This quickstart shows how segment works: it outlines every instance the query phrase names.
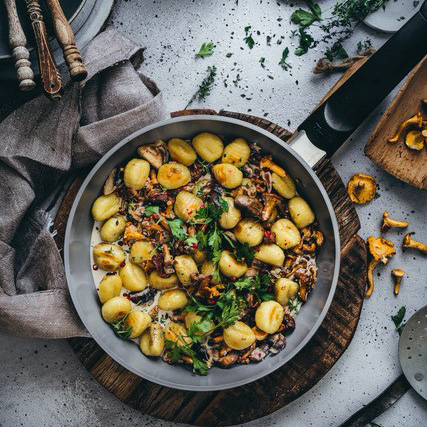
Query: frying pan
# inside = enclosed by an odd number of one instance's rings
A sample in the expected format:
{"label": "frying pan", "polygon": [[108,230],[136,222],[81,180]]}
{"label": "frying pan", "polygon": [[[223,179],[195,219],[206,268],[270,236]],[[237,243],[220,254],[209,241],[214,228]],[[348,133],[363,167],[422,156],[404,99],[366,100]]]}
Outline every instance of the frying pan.
{"label": "frying pan", "polygon": [[[71,296],[77,311],[85,326],[99,345],[114,359],[130,371],[155,383],[174,388],[196,391],[220,390],[243,385],[269,374],[297,355],[314,334],[326,315],[333,298],[338,278],[340,259],[339,231],[333,208],[326,192],[312,168],[325,156],[330,157],[383,99],[426,54],[427,26],[427,1],[420,11],[348,80],[300,125],[290,147],[278,138],[266,131],[242,121],[224,117],[190,116],[173,119],[151,125],[127,137],[105,154],[88,175],[74,201],[66,229],[64,255],[66,275]],[[318,270],[318,281],[311,296],[298,315],[295,331],[288,337],[286,348],[274,357],[268,357],[259,363],[234,367],[228,370],[215,367],[204,377],[193,375],[190,370],[182,366],[171,366],[160,360],[144,357],[136,344],[121,341],[102,319],[96,288],[93,282],[89,258],[91,234],[93,223],[90,213],[92,203],[98,196],[108,175],[116,164],[134,156],[137,147],[160,139],[167,140],[173,137],[188,139],[201,132],[209,132],[222,135],[228,140],[238,137],[257,143],[265,151],[272,154],[275,162],[286,169],[295,182],[299,193],[311,204],[325,238],[324,244],[317,257]]]}

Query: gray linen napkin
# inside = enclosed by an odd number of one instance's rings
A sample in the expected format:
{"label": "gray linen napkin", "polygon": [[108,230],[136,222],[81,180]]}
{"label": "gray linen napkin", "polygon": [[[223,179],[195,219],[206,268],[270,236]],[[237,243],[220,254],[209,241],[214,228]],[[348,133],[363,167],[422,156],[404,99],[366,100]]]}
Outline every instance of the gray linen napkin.
{"label": "gray linen napkin", "polygon": [[86,166],[94,162],[124,137],[149,124],[166,117],[161,93],[154,83],[136,70],[142,61],[142,49],[126,39],[113,29],[107,29],[93,40],[82,52],[89,73],[86,81],[79,84],[67,83],[62,100],[53,104],[43,96],[34,99],[21,107],[0,123],[0,332],[15,335],[48,338],[60,338],[89,335],[76,314],[69,296],[62,261],[51,232],[52,222],[50,215],[38,208],[43,200],[57,188],[59,179],[72,170]]}

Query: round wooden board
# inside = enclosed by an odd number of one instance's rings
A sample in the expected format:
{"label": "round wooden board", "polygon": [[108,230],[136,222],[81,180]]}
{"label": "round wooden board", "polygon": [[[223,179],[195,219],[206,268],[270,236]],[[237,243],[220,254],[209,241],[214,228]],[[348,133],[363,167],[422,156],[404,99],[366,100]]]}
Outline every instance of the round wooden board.
{"label": "round wooden board", "polygon": [[[365,242],[356,234],[361,225],[355,210],[347,195],[345,187],[338,174],[329,161],[325,160],[316,170],[332,201],[339,224],[342,249],[341,254],[341,269],[336,293],[327,316],[314,336],[306,346],[295,358],[272,374],[250,384],[233,389],[216,392],[190,392],[163,387],[143,379],[128,371],[106,354],[92,338],[72,338],[69,342],[76,355],[86,369],[110,392],[123,402],[146,414],[166,420],[204,426],[225,426],[243,423],[268,415],[293,401],[314,386],[332,367],[344,352],[350,343],[358,322],[365,293],[367,262]],[[86,174],[82,174],[71,186],[62,203],[55,222],[58,246],[63,249],[63,241],[68,214],[76,194]],[[291,136],[290,132],[264,119],[243,114],[221,111],[220,115],[236,118],[250,122],[270,131],[286,142]],[[218,114],[211,110],[188,110],[171,114],[175,116],[194,114]]]}

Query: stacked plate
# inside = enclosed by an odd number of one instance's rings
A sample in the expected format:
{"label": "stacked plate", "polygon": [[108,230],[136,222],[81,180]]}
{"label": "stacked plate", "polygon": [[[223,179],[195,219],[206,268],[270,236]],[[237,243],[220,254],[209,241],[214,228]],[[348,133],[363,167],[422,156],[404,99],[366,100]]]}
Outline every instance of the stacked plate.
{"label": "stacked plate", "polygon": [[[64,12],[70,23],[75,35],[77,47],[81,50],[99,32],[109,15],[115,0],[62,0],[61,3]],[[8,41],[8,22],[5,7],[2,1],[0,1],[0,80],[16,79],[14,60],[11,55],[11,51]],[[21,23],[27,38],[30,57],[33,67],[34,72],[38,74],[37,56],[33,34],[29,20],[26,14],[26,7],[24,1],[16,1],[18,11]],[[50,15],[45,4],[41,1],[41,3],[53,54],[58,65],[64,61],[61,49],[53,35],[54,35]]]}

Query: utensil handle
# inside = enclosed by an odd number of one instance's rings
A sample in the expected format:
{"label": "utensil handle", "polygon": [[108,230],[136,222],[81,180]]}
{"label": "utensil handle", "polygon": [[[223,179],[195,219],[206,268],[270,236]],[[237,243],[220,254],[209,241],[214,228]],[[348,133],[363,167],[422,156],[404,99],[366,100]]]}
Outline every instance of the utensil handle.
{"label": "utensil handle", "polygon": [[35,87],[34,76],[29,59],[30,56],[27,47],[27,41],[20,22],[17,12],[15,0],[4,0],[5,6],[7,11],[9,27],[9,42],[13,56],[16,62],[15,64],[17,76],[19,83],[19,89],[22,91],[30,91]]}
{"label": "utensil handle", "polygon": [[391,385],[372,401],[354,414],[338,427],[364,427],[371,421],[376,418],[391,406],[404,394],[412,387],[402,373]]}
{"label": "utensil handle", "polygon": [[299,126],[298,130],[304,130],[312,143],[319,148],[326,151],[328,157],[332,156],[336,151],[391,91],[427,53],[427,0],[426,0],[420,10],[338,89],[326,100]]}
{"label": "utensil handle", "polygon": [[80,52],[76,46],[74,34],[58,0],[45,0],[46,3],[51,13],[54,30],[57,38],[63,50],[64,58],[68,65],[71,78],[75,81],[83,81],[87,76],[87,70],[83,62]]}
{"label": "utensil handle", "polygon": [[61,77],[51,52],[45,25],[42,14],[40,4],[38,0],[25,0],[28,15],[31,22],[36,41],[38,53],[41,79],[43,83],[43,87],[46,94],[50,99],[55,101],[60,99],[63,87]]}

